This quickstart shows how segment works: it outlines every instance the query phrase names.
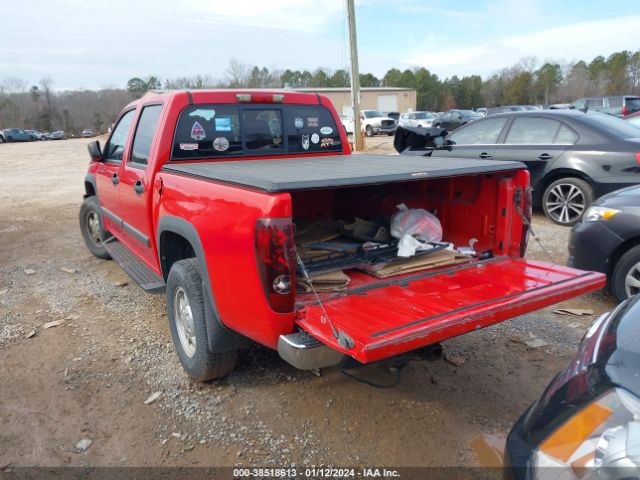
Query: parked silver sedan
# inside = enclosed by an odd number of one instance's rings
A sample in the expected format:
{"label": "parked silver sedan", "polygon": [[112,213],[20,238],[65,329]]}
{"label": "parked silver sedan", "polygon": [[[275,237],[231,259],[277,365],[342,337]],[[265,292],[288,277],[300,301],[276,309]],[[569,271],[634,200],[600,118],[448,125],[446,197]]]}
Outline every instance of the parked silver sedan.
{"label": "parked silver sedan", "polygon": [[425,127],[427,128],[432,126],[434,119],[438,117],[435,113],[426,111],[418,111],[416,112],[404,113],[400,115],[399,126],[406,127]]}

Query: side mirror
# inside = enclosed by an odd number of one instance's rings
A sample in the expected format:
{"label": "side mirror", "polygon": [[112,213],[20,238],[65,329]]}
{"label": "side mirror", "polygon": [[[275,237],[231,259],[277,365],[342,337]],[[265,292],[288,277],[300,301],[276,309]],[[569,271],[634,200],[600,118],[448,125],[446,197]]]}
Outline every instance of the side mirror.
{"label": "side mirror", "polygon": [[90,142],[87,146],[90,156],[92,161],[99,162],[104,160],[103,155],[101,149],[100,142],[97,140],[95,140]]}

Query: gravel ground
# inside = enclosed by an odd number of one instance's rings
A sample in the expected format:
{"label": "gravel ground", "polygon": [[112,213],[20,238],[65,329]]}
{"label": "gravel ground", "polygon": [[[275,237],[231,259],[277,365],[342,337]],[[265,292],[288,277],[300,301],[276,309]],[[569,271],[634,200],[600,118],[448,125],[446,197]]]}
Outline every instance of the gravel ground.
{"label": "gravel ground", "polygon": [[[377,389],[344,376],[336,369],[302,373],[283,363],[276,353],[255,345],[242,352],[239,368],[228,378],[205,385],[192,384],[183,373],[173,349],[166,319],[164,296],[145,294],[132,283],[114,262],[94,259],[85,248],[76,223],[87,163],[86,140],[0,145],[0,434],[0,466],[120,465],[133,466],[326,465],[457,466],[483,463],[472,446],[484,437],[503,439],[516,417],[537,397],[556,371],[566,364],[591,320],[614,305],[611,295],[600,291],[567,302],[561,306],[593,309],[594,316],[570,317],[553,314],[556,306],[445,342],[445,351],[465,358],[463,365],[412,358],[395,388]],[[538,214],[534,218],[535,232],[556,262],[565,263],[568,229],[555,226]],[[360,368],[355,374],[379,383],[392,382],[396,374],[391,361]],[[366,140],[370,151],[391,153],[391,136]],[[546,252],[532,239],[527,256],[549,262]],[[148,405],[144,402],[159,391],[161,395]]]}

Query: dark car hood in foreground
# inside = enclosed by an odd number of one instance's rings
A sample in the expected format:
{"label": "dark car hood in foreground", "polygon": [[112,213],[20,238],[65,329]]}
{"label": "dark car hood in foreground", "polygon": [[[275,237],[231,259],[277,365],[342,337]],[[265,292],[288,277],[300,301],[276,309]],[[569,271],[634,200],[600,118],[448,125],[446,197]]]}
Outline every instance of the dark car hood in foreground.
{"label": "dark car hood in foreground", "polygon": [[612,208],[633,207],[640,207],[640,185],[634,185],[636,186],[627,187],[605,195],[599,198],[593,205],[604,206]]}
{"label": "dark car hood in foreground", "polygon": [[557,375],[540,398],[523,417],[525,436],[529,445],[535,447],[554,430],[585,405],[615,387],[620,387],[640,397],[640,318],[640,295],[621,304],[599,325],[598,332],[588,340],[583,340],[574,359],[568,367]]}

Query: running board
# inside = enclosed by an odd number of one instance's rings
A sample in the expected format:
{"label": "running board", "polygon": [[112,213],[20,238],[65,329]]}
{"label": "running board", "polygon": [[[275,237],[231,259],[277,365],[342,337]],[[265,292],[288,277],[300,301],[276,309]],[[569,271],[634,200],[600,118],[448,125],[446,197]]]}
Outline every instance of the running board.
{"label": "running board", "polygon": [[164,280],[155,273],[145,264],[140,260],[124,245],[113,237],[104,243],[105,248],[109,254],[120,266],[136,284],[144,290],[151,293],[162,293],[166,290]]}

